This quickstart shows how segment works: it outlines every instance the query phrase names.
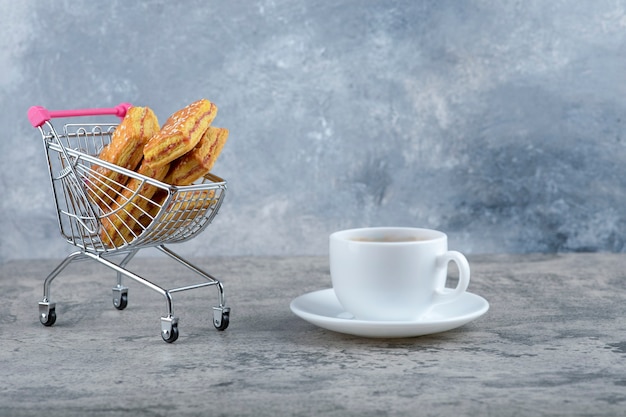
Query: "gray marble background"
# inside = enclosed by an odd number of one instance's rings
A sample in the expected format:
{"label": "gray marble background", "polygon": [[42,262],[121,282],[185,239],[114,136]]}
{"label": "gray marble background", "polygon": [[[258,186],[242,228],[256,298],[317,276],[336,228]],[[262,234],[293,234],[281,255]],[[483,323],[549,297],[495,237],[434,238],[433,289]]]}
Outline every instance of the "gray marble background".
{"label": "gray marble background", "polygon": [[292,0],[216,1],[0,1],[0,162],[0,259],[61,257],[71,249],[59,235],[39,132],[29,125],[25,113],[32,104],[55,109],[112,106],[124,101],[152,107],[162,121],[177,109],[203,96],[217,103],[220,111],[214,124],[230,128],[230,138],[213,172],[229,180],[228,197],[215,221],[202,235],[178,248],[181,253],[195,255],[314,255],[327,253],[327,235],[335,230],[359,226],[400,225],[436,228],[449,233],[451,247],[468,253],[586,251],[624,251],[626,224],[625,132],[626,90],[626,1],[609,0],[450,1]]}

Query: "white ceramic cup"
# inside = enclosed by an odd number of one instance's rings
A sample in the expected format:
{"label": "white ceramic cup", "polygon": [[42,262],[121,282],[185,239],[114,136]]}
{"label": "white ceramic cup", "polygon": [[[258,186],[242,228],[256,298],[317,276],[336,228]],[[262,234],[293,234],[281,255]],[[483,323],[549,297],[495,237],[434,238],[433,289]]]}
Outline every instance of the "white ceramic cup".
{"label": "white ceramic cup", "polygon": [[[416,320],[434,305],[442,302],[454,300],[466,291],[470,280],[470,268],[465,256],[458,252],[448,250],[446,235],[439,231],[427,229],[402,227],[377,227],[345,230],[330,234],[330,271],[333,288],[337,297],[343,308],[357,319],[373,321],[407,321]],[[458,283],[455,289],[446,289],[448,262],[456,262],[459,273]]]}

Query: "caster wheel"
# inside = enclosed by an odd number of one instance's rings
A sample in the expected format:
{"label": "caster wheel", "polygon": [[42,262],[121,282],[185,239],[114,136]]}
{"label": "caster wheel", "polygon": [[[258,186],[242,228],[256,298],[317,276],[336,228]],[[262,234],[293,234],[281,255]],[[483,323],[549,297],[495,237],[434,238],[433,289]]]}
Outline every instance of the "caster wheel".
{"label": "caster wheel", "polygon": [[229,318],[230,312],[228,311],[223,311],[221,317],[221,322],[214,321],[214,325],[216,329],[222,331],[226,329],[229,325]]}
{"label": "caster wheel", "polygon": [[55,323],[56,319],[56,314],[55,309],[50,309],[48,312],[47,316],[43,315],[44,314],[40,315],[40,321],[43,325],[47,327],[51,326]]}
{"label": "caster wheel", "polygon": [[122,293],[119,298],[120,299],[114,299],[113,302],[114,307],[119,310],[123,310],[127,307],[128,303],[128,296],[126,293]]}
{"label": "caster wheel", "polygon": [[164,341],[168,343],[172,343],[178,339],[179,333],[178,329],[177,324],[173,324],[171,328],[171,330],[169,334],[164,333],[166,332],[161,332],[162,337]]}

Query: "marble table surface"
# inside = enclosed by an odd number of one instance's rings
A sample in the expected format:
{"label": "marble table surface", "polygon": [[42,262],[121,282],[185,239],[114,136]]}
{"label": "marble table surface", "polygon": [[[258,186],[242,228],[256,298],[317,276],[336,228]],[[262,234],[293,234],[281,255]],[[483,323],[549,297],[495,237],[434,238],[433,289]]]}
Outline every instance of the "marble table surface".
{"label": "marble table surface", "polygon": [[[410,338],[376,339],[346,335],[319,328],[294,315],[288,306],[296,296],[330,287],[328,260],[323,257],[249,257],[192,259],[194,263],[222,280],[231,312],[229,328],[223,332],[215,330],[210,320],[217,297],[214,287],[175,294],[174,311],[179,320],[180,338],[174,343],[165,343],[160,336],[160,318],[166,310],[163,296],[133,281],[126,281],[129,288],[129,306],[121,312],[113,308],[110,294],[116,278],[111,270],[92,261],[73,263],[51,285],[51,299],[57,303],[57,323],[50,328],[39,324],[37,304],[42,296],[42,280],[61,260],[8,261],[0,265],[0,415],[127,416],[213,415],[217,416],[312,415],[337,416],[468,415],[492,416],[623,415],[626,408],[626,255],[617,254],[520,255],[469,256],[473,279],[468,290],[487,299],[491,307],[485,315],[459,328],[442,333]],[[135,258],[128,268],[165,286],[184,283],[189,272],[164,257],[148,255]]]}

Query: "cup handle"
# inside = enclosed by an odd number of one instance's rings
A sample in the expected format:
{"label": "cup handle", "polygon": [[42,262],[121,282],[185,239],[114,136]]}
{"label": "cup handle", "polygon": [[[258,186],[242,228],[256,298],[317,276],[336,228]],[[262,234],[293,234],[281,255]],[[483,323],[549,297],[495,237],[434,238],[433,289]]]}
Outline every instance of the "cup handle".
{"label": "cup handle", "polygon": [[444,291],[445,285],[445,280],[441,283],[441,287],[436,290],[437,301],[444,301],[453,299],[459,296],[467,290],[470,280],[470,269],[469,264],[466,258],[462,253],[455,251],[447,251],[447,252],[439,256],[437,260],[437,266],[447,269],[448,263],[452,261],[457,265],[459,272],[459,277],[457,286],[453,290],[452,292],[448,291]]}

